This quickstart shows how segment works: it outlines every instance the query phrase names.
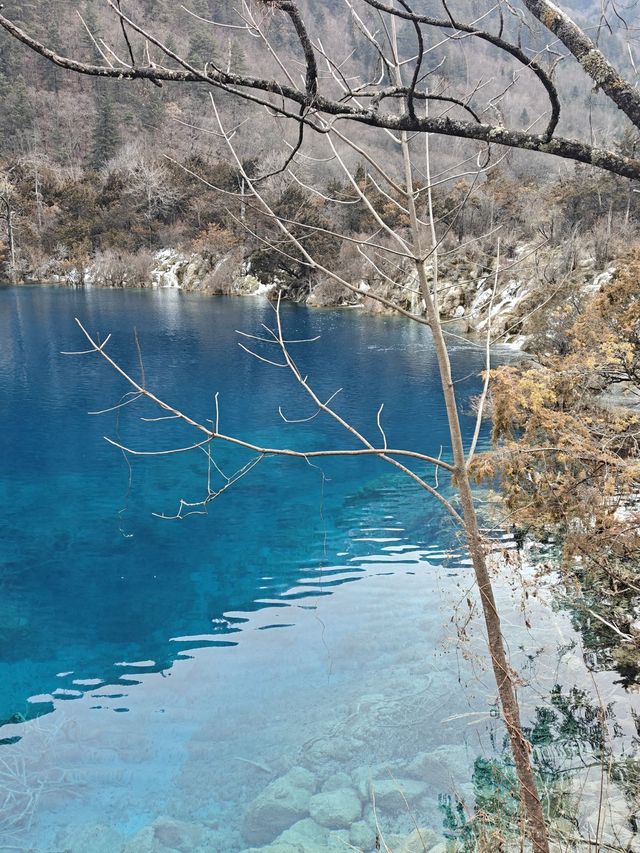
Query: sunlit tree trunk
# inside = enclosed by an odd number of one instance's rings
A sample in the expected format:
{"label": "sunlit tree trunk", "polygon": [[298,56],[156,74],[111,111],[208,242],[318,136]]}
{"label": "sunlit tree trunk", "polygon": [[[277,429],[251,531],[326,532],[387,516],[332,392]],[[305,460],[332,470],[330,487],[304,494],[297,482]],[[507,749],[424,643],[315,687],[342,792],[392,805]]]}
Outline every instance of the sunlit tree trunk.
{"label": "sunlit tree trunk", "polygon": [[[426,271],[423,243],[416,211],[411,162],[407,134],[403,132],[401,140],[410,223],[420,291],[424,300],[435,347],[446,409],[454,463],[454,480],[460,500],[465,532],[482,606],[490,655],[504,721],[506,726],[518,779],[528,832],[535,853],[548,853],[549,849],[545,818],[531,762],[531,748],[522,730],[519,707],[513,681],[513,674],[507,660],[500,620],[487,563],[485,548],[480,534],[465,454],[449,355],[441,323],[437,300],[437,243],[431,248],[434,267],[433,291]],[[433,212],[429,204],[430,223],[433,224]]]}

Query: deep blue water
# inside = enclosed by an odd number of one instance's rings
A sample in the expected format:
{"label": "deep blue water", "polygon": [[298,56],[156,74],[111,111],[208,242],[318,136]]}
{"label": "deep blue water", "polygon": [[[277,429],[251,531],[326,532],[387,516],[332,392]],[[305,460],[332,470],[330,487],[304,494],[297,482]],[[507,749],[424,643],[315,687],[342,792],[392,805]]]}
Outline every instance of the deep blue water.
{"label": "deep blue water", "polygon": [[[119,435],[129,445],[142,451],[186,446],[199,440],[198,433],[172,424],[143,422],[140,418],[164,414],[141,404],[96,417],[86,413],[114,406],[129,387],[96,356],[70,357],[60,352],[87,348],[73,317],[98,334],[112,333],[111,353],[138,376],[134,329],[140,341],[148,384],[166,400],[200,420],[213,417],[213,394],[219,394],[222,431],[254,442],[305,449],[358,446],[346,432],[323,417],[306,424],[284,424],[277,407],[290,418],[305,418],[315,410],[289,372],[257,362],[239,348],[237,330],[260,333],[261,322],[273,323],[273,309],[262,301],[198,298],[175,294],[26,288],[0,289],[0,393],[3,433],[1,540],[3,600],[0,720],[45,710],[26,701],[62,686],[55,673],[73,670],[75,677],[113,680],[127,668],[114,669],[115,662],[151,660],[157,670],[167,667],[178,651],[171,637],[220,633],[230,642],[243,623],[224,620],[224,613],[258,609],[263,599],[284,595],[303,574],[331,565],[336,579],[323,585],[324,591],[354,575],[354,566],[339,564],[370,550],[370,543],[353,541],[353,523],[377,525],[403,501],[402,523],[413,544],[442,546],[440,528],[447,523],[430,501],[379,462],[356,460],[319,463],[325,473],[298,460],[267,459],[209,507],[209,515],[178,522],[160,521],[152,512],[175,514],[180,498],[198,501],[206,492],[207,460],[202,452],[157,460],[131,458],[132,484],[124,456],[102,439]],[[282,311],[290,338],[322,337],[314,343],[292,348],[317,391],[324,398],[341,387],[336,409],[379,444],[375,412],[384,401],[383,421],[389,445],[447,454],[446,424],[428,331],[400,321],[287,307]],[[471,344],[453,347],[455,374],[473,376],[459,385],[461,398],[476,389],[483,356]],[[251,458],[250,454],[215,448],[221,466],[229,475]],[[468,433],[473,419],[463,418]]]}
{"label": "deep blue water", "polygon": [[[0,291],[0,410],[2,414],[2,462],[0,471],[0,805],[0,848],[106,852],[151,850],[147,836],[164,816],[196,826],[207,840],[182,841],[179,850],[236,851],[259,841],[245,828],[252,801],[270,780],[299,765],[313,773],[317,785],[355,785],[367,773],[404,772],[418,752],[444,750],[452,763],[426,785],[415,805],[425,823],[439,829],[438,798],[454,784],[469,782],[474,757],[495,743],[492,682],[470,655],[457,655],[452,617],[470,594],[471,585],[463,549],[442,510],[407,478],[373,458],[316,461],[265,459],[206,508],[208,513],[170,522],[157,514],[175,515],[180,500],[199,501],[207,491],[208,461],[202,451],[152,458],[123,456],[104,435],[143,451],[192,445],[200,436],[173,421],[145,422],[162,414],[143,401],[97,417],[86,413],[115,406],[129,388],[98,356],[63,356],[61,352],[86,348],[74,316],[94,334],[113,334],[108,351],[135,376],[140,374],[133,330],[138,334],[148,388],[199,421],[214,417],[214,394],[219,394],[221,431],[256,443],[305,450],[358,445],[325,416],[294,424],[282,419],[309,419],[315,409],[288,371],[259,362],[242,351],[236,329],[256,334],[275,321],[272,306],[259,300],[211,299],[177,293],[2,287]],[[281,309],[288,338],[320,340],[291,348],[320,398],[340,389],[335,408],[377,444],[376,414],[381,403],[388,445],[449,456],[444,409],[429,331],[401,320],[287,306]],[[467,398],[479,390],[482,348],[453,337],[450,345],[466,437],[474,429]],[[215,444],[214,461],[228,476],[250,461],[251,453]],[[410,832],[413,817],[380,811],[389,831]],[[545,637],[565,641],[555,615]],[[433,469],[415,468],[433,483]],[[262,844],[278,833],[267,825]]]}

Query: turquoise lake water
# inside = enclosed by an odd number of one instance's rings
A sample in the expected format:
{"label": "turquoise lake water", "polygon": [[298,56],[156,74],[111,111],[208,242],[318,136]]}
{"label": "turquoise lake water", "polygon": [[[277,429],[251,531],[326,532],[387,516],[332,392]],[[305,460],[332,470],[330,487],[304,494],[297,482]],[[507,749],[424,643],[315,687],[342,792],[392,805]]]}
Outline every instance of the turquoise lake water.
{"label": "turquoise lake water", "polygon": [[[201,451],[159,458],[124,457],[104,435],[144,451],[191,445],[199,436],[172,421],[149,422],[163,413],[142,402],[97,417],[86,413],[114,406],[129,388],[96,356],[63,356],[60,352],[85,348],[74,317],[96,334],[113,334],[108,351],[134,375],[140,374],[133,330],[139,337],[148,387],[199,421],[214,417],[214,394],[219,393],[221,431],[259,444],[303,450],[358,446],[340,427],[320,417],[294,424],[281,419],[308,419],[315,410],[289,372],[254,360],[241,350],[237,330],[261,333],[261,323],[274,324],[273,308],[261,300],[211,299],[177,293],[0,287],[0,407],[3,425],[0,533],[0,850],[89,851],[239,850],[265,846],[296,822],[300,850],[372,849],[377,820],[390,836],[411,833],[415,814],[441,838],[443,798],[464,791],[470,803],[473,761],[500,746],[492,685],[480,639],[462,654],[455,643],[461,623],[450,618],[473,592],[464,550],[441,509],[401,474],[372,459],[305,461],[266,459],[208,506],[207,513],[176,521],[157,518],[176,513],[181,499],[196,502],[207,493],[208,460]],[[375,418],[380,405],[388,444],[448,457],[446,420],[429,332],[396,319],[283,306],[287,337],[319,341],[292,347],[304,373],[322,398],[342,388],[334,407],[376,443],[381,441]],[[467,398],[479,390],[484,354],[474,343],[451,339],[452,359],[466,436],[474,431]],[[310,820],[308,799],[322,791],[348,791],[360,798],[354,815]],[[568,618],[540,609],[538,645],[576,642]],[[525,655],[519,604],[505,587],[506,624],[516,632],[513,653]],[[252,458],[246,451],[214,447],[215,462],[228,477]],[[276,814],[267,801],[274,785],[287,786],[289,812]],[[575,655],[562,662],[577,682],[586,680]],[[380,812],[372,812],[368,786],[377,779]],[[394,777],[402,777],[411,808],[398,800]],[[618,698],[614,677],[606,675],[607,686]],[[433,483],[433,470],[415,467]]]}

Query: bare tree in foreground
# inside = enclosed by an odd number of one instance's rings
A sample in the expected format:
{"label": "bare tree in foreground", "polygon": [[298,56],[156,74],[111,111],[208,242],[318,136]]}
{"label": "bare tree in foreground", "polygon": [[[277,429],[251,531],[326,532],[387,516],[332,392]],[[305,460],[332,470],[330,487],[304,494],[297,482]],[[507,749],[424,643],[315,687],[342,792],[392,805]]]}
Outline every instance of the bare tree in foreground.
{"label": "bare tree in foreground", "polygon": [[[478,413],[474,435],[468,448],[464,447],[450,362],[437,301],[445,286],[440,281],[438,265],[443,235],[438,235],[433,214],[428,136],[422,139],[426,142],[424,169],[426,185],[417,188],[414,178],[418,154],[404,131],[397,140],[405,180],[395,181],[374,157],[368,157],[372,169],[363,188],[354,178],[344,160],[344,149],[359,147],[343,133],[330,128],[325,136],[329,152],[344,172],[358,202],[364,206],[372,221],[372,234],[348,238],[365,264],[383,276],[390,264],[407,264],[413,271],[408,280],[414,283],[416,295],[426,306],[427,319],[406,309],[400,309],[405,316],[431,326],[438,361],[452,444],[453,463],[415,451],[388,447],[379,411],[377,421],[383,444],[377,446],[340,416],[332,404],[333,396],[326,400],[320,398],[297,365],[284,332],[278,310],[275,329],[265,328],[266,336],[246,335],[246,351],[273,366],[289,369],[318,409],[335,420],[362,446],[359,450],[316,450],[300,451],[263,447],[218,432],[217,420],[213,427],[199,423],[162,400],[113,361],[102,345],[83,328],[93,351],[98,353],[133,387],[127,405],[140,397],[148,398],[168,413],[204,434],[201,442],[166,452],[202,450],[207,454],[210,472],[217,467],[212,452],[212,442],[232,442],[258,455],[225,480],[222,488],[213,489],[209,483],[207,497],[201,502],[181,501],[176,517],[181,517],[202,507],[249,473],[263,458],[271,456],[297,456],[308,461],[325,456],[375,455],[412,479],[416,484],[442,504],[466,538],[473,564],[486,627],[491,661],[520,786],[523,814],[535,853],[545,853],[548,849],[544,812],[530,760],[531,748],[522,730],[516,690],[517,677],[508,663],[487,561],[488,543],[481,537],[470,482],[470,470],[480,432],[483,404]],[[357,286],[307,249],[307,232],[324,230],[306,225],[298,237],[300,223],[277,216],[260,186],[246,172],[213,99],[212,104],[220,132],[254,202],[254,208],[272,225],[272,236],[251,235],[272,249],[324,274],[346,290],[360,292]],[[415,469],[415,462],[435,466],[443,480],[449,478],[458,496],[452,500]],[[396,208],[407,223],[403,229],[389,227],[380,211],[380,200]],[[272,344],[279,350],[279,358],[257,353],[254,348]],[[491,294],[495,293],[500,269],[499,245]],[[141,451],[116,443],[125,453],[156,455],[156,451]],[[392,36],[396,68],[400,70],[396,41]],[[392,308],[397,306],[384,297],[376,297]],[[302,182],[291,164],[290,176]],[[491,342],[490,329],[487,338],[487,359]],[[476,176],[490,166],[476,167]],[[482,401],[486,396],[489,363]]]}
{"label": "bare tree in foreground", "polygon": [[[256,79],[210,63],[197,69],[121,11],[119,4],[106,0],[123,25],[141,38],[138,58],[130,45],[129,61],[117,59],[115,51],[104,52],[105,64],[98,66],[60,56],[0,15],[0,23],[7,32],[58,66],[80,73],[123,80],[147,79],[153,82],[201,83],[236,95],[298,124],[298,136],[279,172],[289,171],[291,178],[302,184],[296,165],[301,161],[305,128],[317,132],[328,148],[328,156],[344,171],[354,197],[367,210],[373,233],[357,239],[332,232],[334,238],[348,241],[367,266],[389,279],[389,266],[405,264],[412,268],[416,295],[424,304],[427,319],[378,295],[386,306],[430,327],[435,345],[451,437],[452,463],[414,451],[389,448],[378,416],[382,447],[374,444],[341,417],[328,401],[317,395],[294,361],[279,318],[262,343],[278,347],[281,361],[259,358],[290,370],[320,411],[337,420],[362,447],[358,449],[301,452],[260,446],[218,432],[218,426],[199,423],[162,400],[114,362],[102,344],[83,328],[92,351],[104,358],[132,387],[125,404],[144,396],[203,436],[200,442],[165,452],[203,451],[214,468],[212,442],[228,442],[256,453],[254,459],[226,480],[221,490],[208,489],[205,504],[227,489],[264,457],[285,455],[311,459],[321,456],[374,455],[403,472],[444,506],[466,537],[484,614],[492,666],[519,783],[524,820],[534,853],[549,853],[544,811],[531,764],[531,747],[522,730],[516,689],[517,679],[508,662],[487,561],[487,545],[480,533],[469,474],[481,426],[482,404],[470,446],[464,447],[450,362],[438,305],[443,289],[437,268],[445,232],[438,234],[431,193],[436,183],[429,164],[429,134],[438,134],[480,141],[484,147],[473,166],[461,164],[457,174],[477,177],[491,168],[492,143],[550,154],[599,167],[629,177],[640,178],[640,161],[584,143],[555,136],[562,103],[553,79],[553,65],[544,64],[539,54],[505,38],[503,15],[513,21],[514,7],[502,1],[489,11],[499,16],[498,34],[482,26],[489,13],[467,23],[457,19],[443,0],[444,18],[415,13],[404,0],[391,7],[375,0],[361,0],[360,11],[348,0],[349,20],[378,59],[375,79],[365,81],[345,75],[341,62],[325,53],[321,40],[312,38],[293,0],[244,4],[239,11],[239,29],[255,37],[272,57],[279,79]],[[454,95],[428,89],[424,82],[433,71],[423,69],[426,30],[442,31],[445,42],[481,39],[515,63],[542,87],[549,105],[543,116],[547,125],[540,134],[483,122],[471,104],[479,83],[463,94]],[[596,84],[636,127],[640,127],[640,97],[632,84],[621,77],[590,38],[560,8],[546,0],[522,0],[530,13],[568,50]],[[360,292],[359,286],[309,250],[304,230],[327,231],[276,215],[260,182],[248,174],[212,98],[220,138],[226,145],[256,210],[273,226],[271,236],[251,234],[270,250],[284,254],[351,291]],[[384,165],[342,128],[347,121],[387,131],[400,158],[400,169]],[[269,38],[267,17],[278,12],[294,33],[304,59],[302,82],[296,64],[278,55]],[[457,497],[452,501],[411,467],[412,462],[432,465],[451,478]],[[417,52],[413,57],[401,58],[396,30],[402,21],[414,34]],[[349,150],[366,161],[371,170],[363,187],[351,174],[344,155]],[[416,180],[416,139],[425,143],[425,162],[420,181]],[[402,226],[389,224],[389,213],[379,205],[380,199],[401,214]],[[152,49],[180,67],[176,70],[151,59]],[[157,455],[158,451],[142,451],[117,445],[127,453]],[[182,500],[178,516],[194,507]],[[501,268],[498,254],[493,291]],[[488,323],[487,354],[492,342]],[[481,401],[486,399],[488,372]]]}

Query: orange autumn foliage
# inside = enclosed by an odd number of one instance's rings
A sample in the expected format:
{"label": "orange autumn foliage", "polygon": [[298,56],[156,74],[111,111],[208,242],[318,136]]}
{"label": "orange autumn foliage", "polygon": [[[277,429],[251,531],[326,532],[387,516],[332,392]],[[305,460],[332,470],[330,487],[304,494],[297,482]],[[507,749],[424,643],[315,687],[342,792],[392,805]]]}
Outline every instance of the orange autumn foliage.
{"label": "orange autumn foliage", "polygon": [[569,332],[569,351],[563,355],[540,355],[536,362],[498,368],[492,375],[493,433],[495,450],[476,459],[473,472],[478,480],[499,476],[510,521],[538,536],[560,535],[566,567],[583,562],[599,566],[614,588],[636,582],[640,560],[640,512],[635,508],[640,487],[640,255],[636,252],[625,261],[612,281],[588,299]]}

